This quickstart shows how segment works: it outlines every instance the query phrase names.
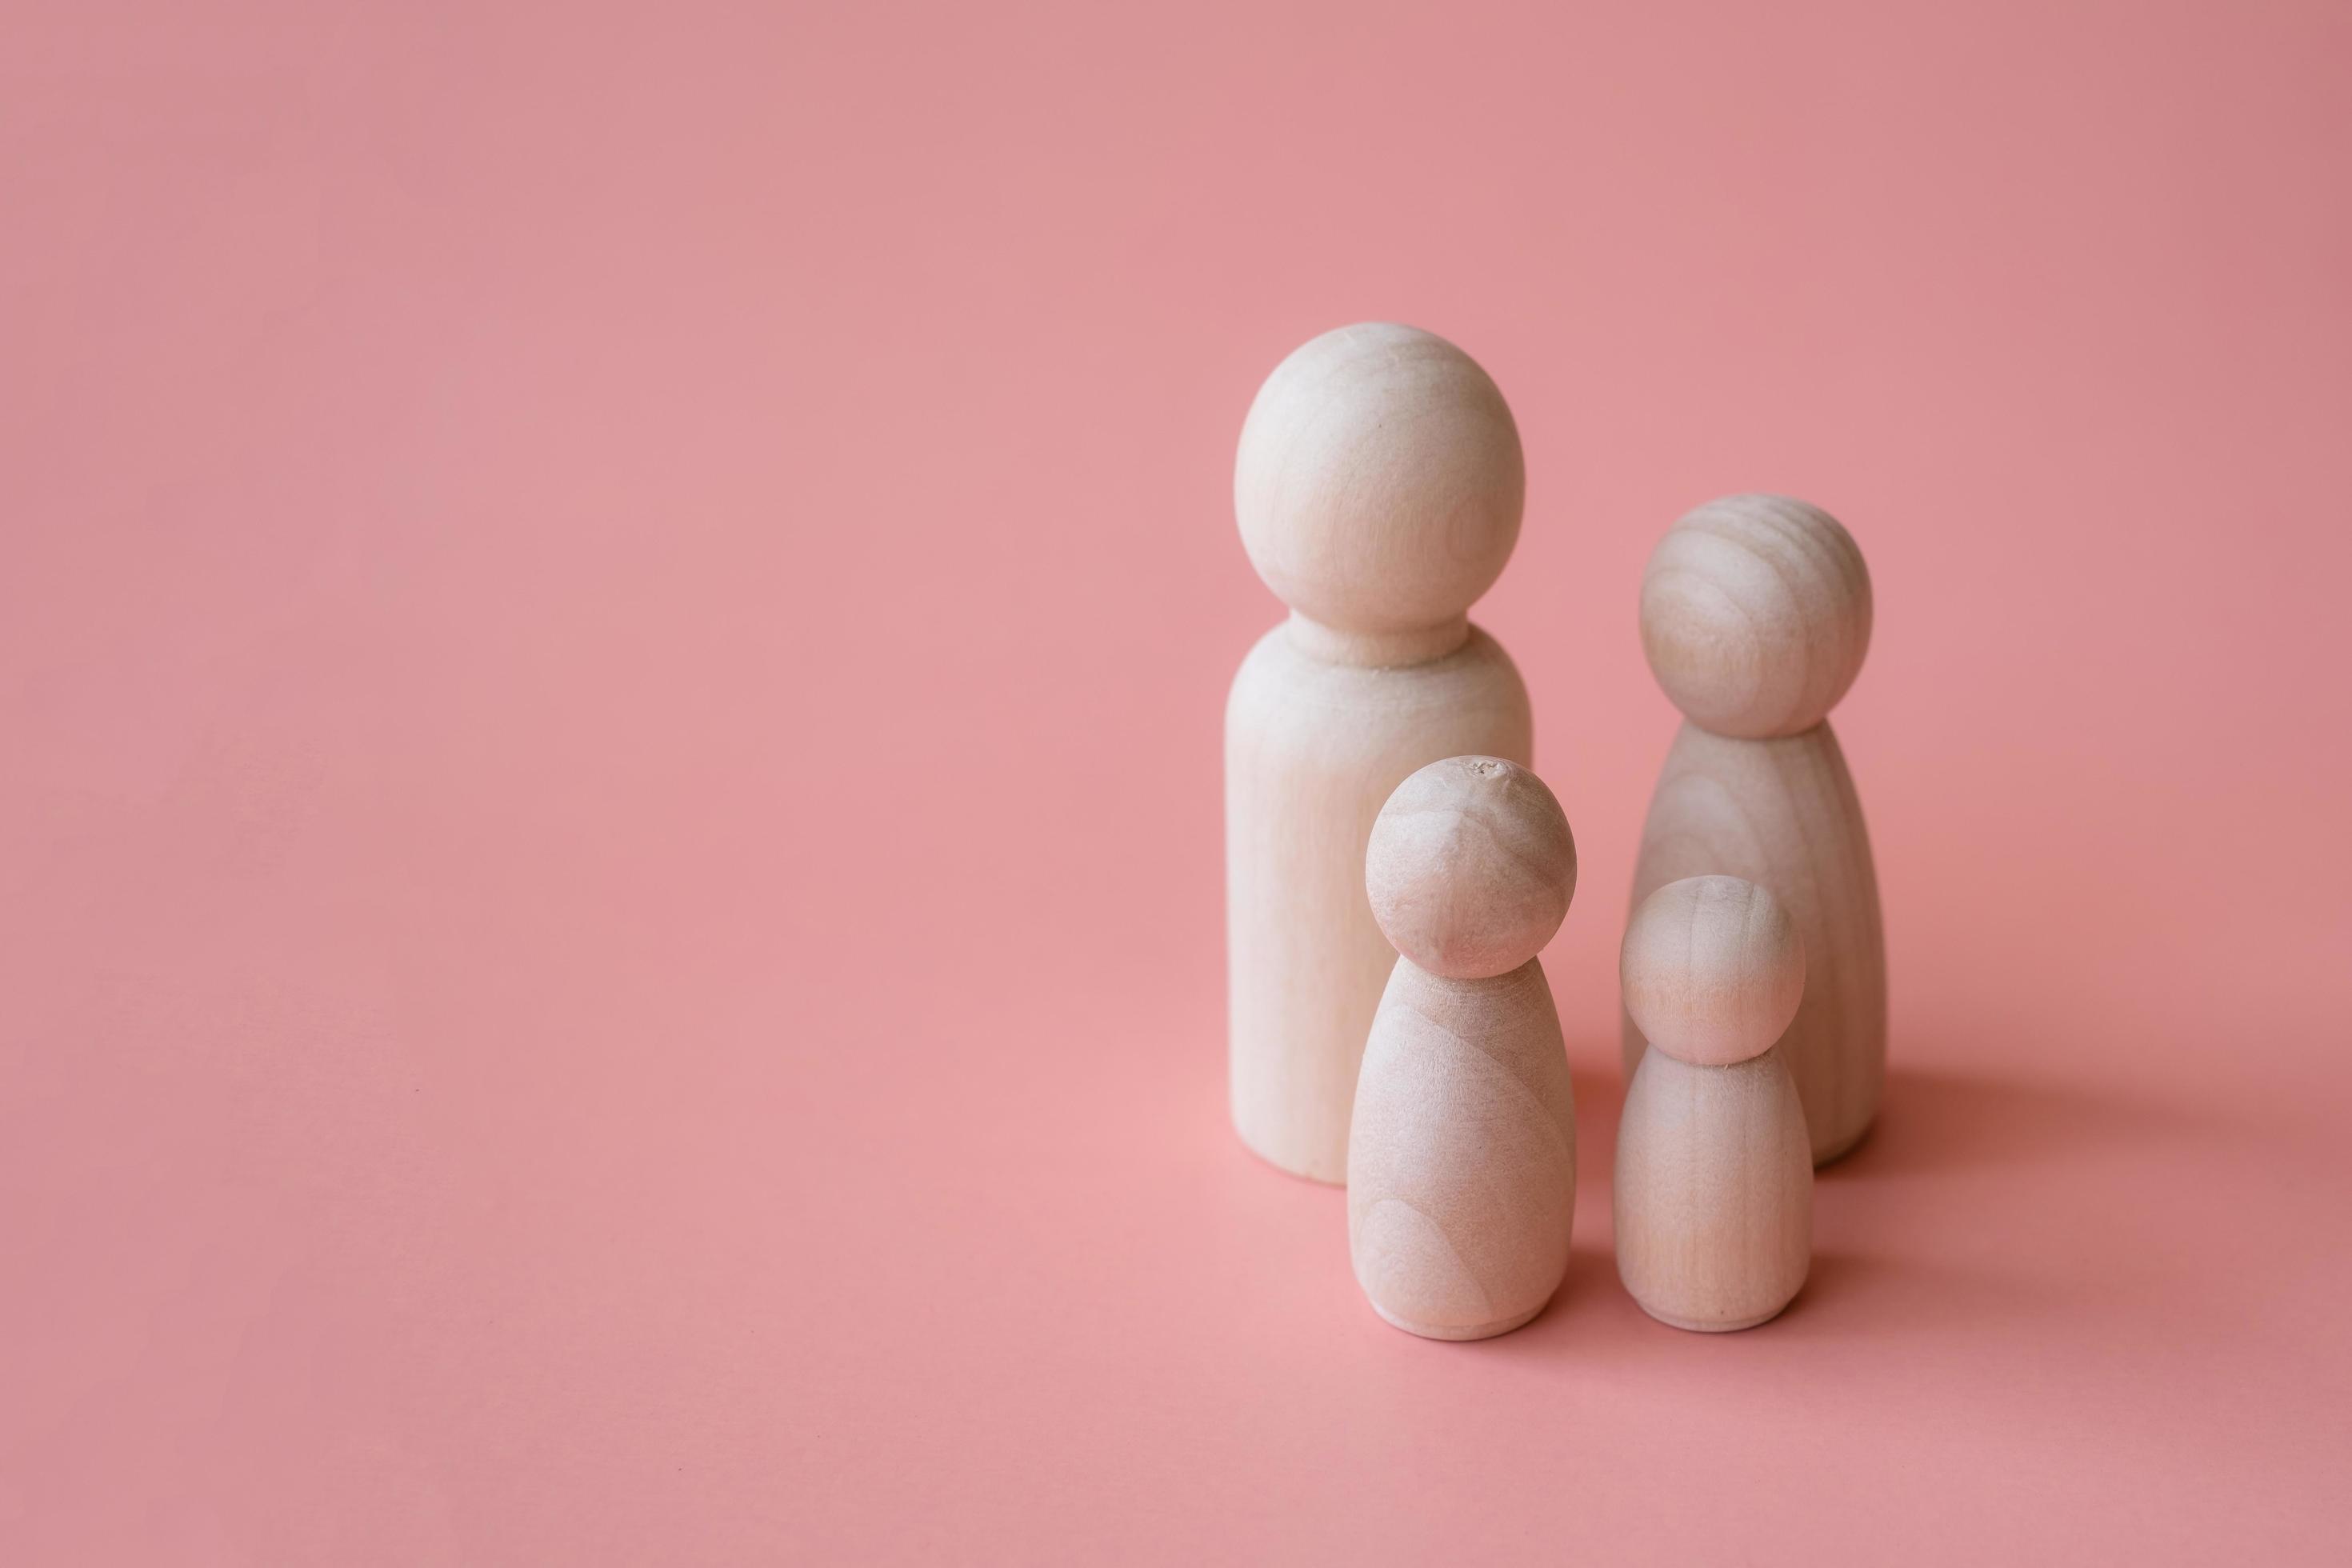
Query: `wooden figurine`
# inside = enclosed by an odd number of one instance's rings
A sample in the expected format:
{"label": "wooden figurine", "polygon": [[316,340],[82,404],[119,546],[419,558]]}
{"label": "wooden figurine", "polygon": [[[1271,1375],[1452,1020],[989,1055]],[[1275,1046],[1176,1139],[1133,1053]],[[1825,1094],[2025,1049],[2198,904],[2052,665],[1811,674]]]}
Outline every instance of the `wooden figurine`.
{"label": "wooden figurine", "polygon": [[1415,771],[1386,802],[1370,838],[1364,878],[1373,915],[1399,953],[1364,1048],[1347,1168],[1350,1248],[1355,1273],[1376,1311],[1391,1324],[1423,1337],[1461,1341],[1500,1334],[1530,1321],[1557,1291],[1568,1260],[1575,1188],[1573,1098],[1559,1023],[1538,953],[1561,924],[1572,895],[1577,861],[1570,826],[1554,796],[1530,771],[1499,757],[1455,757]]}
{"label": "wooden figurine", "polygon": [[[1872,584],[1857,545],[1838,521],[1802,501],[1748,494],[1713,501],[1683,517],[1658,545],[1643,575],[1640,616],[1644,652],[1660,684],[1686,719],[1670,751],[1652,800],[1637,859],[1633,902],[1683,877],[1736,875],[1769,888],[1794,919],[1810,962],[1810,979],[1797,1019],[1780,1047],[1802,1099],[1816,1164],[1836,1158],[1860,1142],[1875,1115],[1883,1091],[1886,1038],[1886,980],[1879,898],[1867,835],[1853,780],[1827,716],[1860,671],[1872,629]],[[1633,1073],[1644,1044],[1638,1019],[1629,1015],[1623,1027],[1624,1068]]]}
{"label": "wooden figurine", "polygon": [[1738,878],[1709,876],[1675,881],[1648,896],[1633,915],[1622,949],[1621,978],[1625,1004],[1649,1039],[1622,1110],[1614,1172],[1615,1244],[1621,1279],[1646,1313],[1678,1328],[1711,1332],[1752,1327],[1778,1314],[1802,1287],[1810,1264],[1812,1162],[1798,1088],[1775,1043],[1796,1016],[1808,983],[1804,948],[1790,913],[1766,889]]}
{"label": "wooden figurine", "polygon": [[1518,536],[1524,491],[1522,449],[1509,408],[1480,366],[1445,341],[1408,327],[1376,324],[1343,328],[1311,341],[1278,365],[1256,396],[1241,436],[1234,484],[1238,527],[1254,567],[1293,613],[1249,652],[1232,687],[1225,730],[1231,1110],[1245,1145],[1282,1169],[1325,1182],[1341,1182],[1358,1063],[1394,953],[1375,926],[1362,883],[1367,839],[1382,802],[1408,773],[1432,761],[1469,752],[1528,762],[1532,730],[1527,691],[1509,658],[1465,614],[1499,574]]}

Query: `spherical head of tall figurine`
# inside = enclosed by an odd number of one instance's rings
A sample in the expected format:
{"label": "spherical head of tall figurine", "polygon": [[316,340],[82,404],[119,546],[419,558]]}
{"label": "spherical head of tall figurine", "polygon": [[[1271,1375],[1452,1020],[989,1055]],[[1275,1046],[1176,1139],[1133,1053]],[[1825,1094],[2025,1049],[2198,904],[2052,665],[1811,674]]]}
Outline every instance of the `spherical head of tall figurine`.
{"label": "spherical head of tall figurine", "polygon": [[1376,819],[1367,851],[1366,883],[1371,909],[1383,934],[1402,955],[1431,974],[1466,980],[1505,974],[1534,959],[1560,926],[1572,897],[1578,863],[1570,828],[1554,795],[1534,773],[1516,763],[1494,757],[1462,756],[1433,763],[1410,775],[1393,793]]}
{"label": "spherical head of tall figurine", "polygon": [[1801,937],[1790,911],[1764,888],[1736,877],[1706,876],[1678,880],[1656,890],[1633,912],[1621,952],[1621,984],[1625,1007],[1652,1046],[1685,1062],[1719,1067],[1748,1059],[1772,1047],[1793,1021],[1804,994],[1805,959]]}
{"label": "spherical head of tall figurine", "polygon": [[1413,328],[1377,322],[1340,328],[1310,341],[1282,362],[1261,387],[1244,423],[1235,466],[1235,506],[1241,536],[1255,571],[1286,604],[1312,621],[1341,632],[1372,637],[1424,631],[1457,621],[1498,577],[1517,541],[1524,504],[1524,460],[1515,421],[1499,390],[1475,361],[1444,339]]}
{"label": "spherical head of tall figurine", "polygon": [[1656,548],[1643,574],[1639,619],[1644,652],[1657,679],[1678,709],[1701,728],[1735,738],[1766,739],[1798,734],[1822,722],[1856,679],[1867,649],[1873,620],[1872,585],[1861,552],[1845,527],[1828,513],[1802,501],[1772,495],[1739,495],[1707,502],[1677,521]]}

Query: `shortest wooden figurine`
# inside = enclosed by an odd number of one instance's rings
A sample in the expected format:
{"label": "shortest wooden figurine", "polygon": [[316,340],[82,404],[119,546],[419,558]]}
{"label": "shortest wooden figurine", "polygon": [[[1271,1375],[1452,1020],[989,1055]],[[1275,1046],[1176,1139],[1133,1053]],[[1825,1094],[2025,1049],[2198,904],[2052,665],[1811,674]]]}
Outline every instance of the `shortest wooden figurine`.
{"label": "shortest wooden figurine", "polygon": [[1648,1041],[1623,1104],[1615,1159],[1614,1216],[1618,1268],[1626,1289],[1650,1316],[1685,1331],[1719,1331],[1749,1328],[1777,1316],[1802,1287],[1810,1264],[1812,1160],[1797,1085],[1775,1046],[1796,1015],[1803,994],[1806,962],[1794,920],[1766,889],[1736,878],[1708,875],[1675,881],[1656,890],[1634,910],[1622,950],[1621,980],[1625,1007]]}
{"label": "shortest wooden figurine", "polygon": [[1365,883],[1381,931],[1400,952],[1369,1034],[1355,1099],[1347,1174],[1353,1270],[1375,1310],[1391,1324],[1423,1337],[1460,1341],[1501,1334],[1534,1319],[1559,1289],[1568,1259],[1575,1184],[1573,1098],[1558,1015],[1537,954],[1561,925],[1573,892],[1577,862],[1570,826],[1550,791],[1528,769],[1496,757],[1459,756],[1423,767],[1394,790],[1369,838]]}

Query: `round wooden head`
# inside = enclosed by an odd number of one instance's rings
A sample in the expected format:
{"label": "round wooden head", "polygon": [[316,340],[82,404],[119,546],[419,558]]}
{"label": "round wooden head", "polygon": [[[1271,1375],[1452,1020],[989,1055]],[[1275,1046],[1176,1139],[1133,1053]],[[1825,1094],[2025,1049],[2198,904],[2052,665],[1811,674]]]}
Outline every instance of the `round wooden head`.
{"label": "round wooden head", "polygon": [[1550,791],[1530,771],[1501,758],[1464,756],[1432,763],[1409,776],[1393,793],[1376,819],[1367,851],[1366,884],[1374,917],[1391,945],[1420,968],[1440,976],[1472,980],[1507,973],[1534,958],[1561,925],[1577,879],[1575,849],[1568,821]]}
{"label": "round wooden head", "polygon": [[1516,422],[1496,386],[1472,359],[1444,340],[1411,327],[1377,323],[1339,328],[1306,343],[1278,365],[1261,388],[1244,425],[1235,470],[1235,512],[1246,551],[1261,578],[1289,606],[1323,626],[1357,634],[1391,634],[1438,627],[1462,616],[1497,578],[1517,539],[1524,500],[1524,464]]}
{"label": "round wooden head", "polygon": [[1737,878],[1709,875],[1669,883],[1643,901],[1631,919],[1621,953],[1621,984],[1625,1007],[1652,1046],[1683,1061],[1718,1067],[1751,1058],[1772,1047],[1794,1019],[1802,998],[1806,965],[1801,941],[1790,913],[1766,889]]}
{"label": "round wooden head", "polygon": [[1677,521],[1656,548],[1643,574],[1639,618],[1645,654],[1656,679],[1678,709],[1702,728],[1729,736],[1759,739],[1797,734],[1821,722],[1851,686],[1862,666],[1872,629],[1872,590],[1864,559],[1848,531],[1828,513],[1800,500],[1770,495],[1739,495],[1707,502]]}

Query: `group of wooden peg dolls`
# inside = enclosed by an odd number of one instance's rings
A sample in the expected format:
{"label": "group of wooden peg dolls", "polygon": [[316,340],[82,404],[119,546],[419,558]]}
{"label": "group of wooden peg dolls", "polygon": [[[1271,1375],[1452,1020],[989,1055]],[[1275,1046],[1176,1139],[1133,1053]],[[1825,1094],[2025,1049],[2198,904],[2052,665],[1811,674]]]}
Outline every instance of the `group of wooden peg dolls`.
{"label": "group of wooden peg dolls", "polygon": [[[1474,1340],[1517,1329],[1541,1312],[1566,1276],[1576,1187],[1573,1096],[1560,1024],[1538,954],[1565,920],[1576,881],[1575,843],[1560,804],[1530,767],[1533,725],[1525,683],[1501,646],[1466,618],[1516,545],[1526,496],[1523,455],[1513,415],[1486,373],[1453,344],[1413,328],[1371,323],[1324,333],[1282,362],[1251,405],[1236,461],[1236,518],[1253,565],[1293,613],[1255,646],[1235,678],[1225,721],[1231,1104],[1241,1138],[1277,1167],[1346,1187],[1355,1277],[1381,1319],[1424,1338]],[[1667,531],[1643,574],[1638,621],[1649,667],[1685,720],[1665,760],[1643,832],[1620,965],[1627,1089],[1617,1133],[1612,1207],[1619,1278],[1647,1313],[1679,1329],[1727,1331],[1770,1321],[1798,1294],[1810,1269],[1812,1170],[1858,1144],[1876,1112],[1884,1083],[1886,976],[1875,878],[1855,789],[1827,717],[1859,673],[1872,628],[1871,582],[1852,536],[1825,511],[1786,497],[1741,494],[1699,506]]]}

